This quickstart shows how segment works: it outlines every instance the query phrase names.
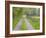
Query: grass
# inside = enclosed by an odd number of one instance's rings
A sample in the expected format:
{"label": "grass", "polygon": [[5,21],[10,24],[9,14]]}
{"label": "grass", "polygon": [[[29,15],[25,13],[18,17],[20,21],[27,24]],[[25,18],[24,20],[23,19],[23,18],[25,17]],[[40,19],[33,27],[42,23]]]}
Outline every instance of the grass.
{"label": "grass", "polygon": [[36,16],[37,17],[31,18],[30,19],[29,23],[30,21],[30,25],[31,23],[33,27],[35,29],[40,29],[40,18]]}
{"label": "grass", "polygon": [[27,30],[26,24],[24,20],[21,27],[21,30]]}
{"label": "grass", "polygon": [[13,30],[15,28],[17,23],[19,22],[20,18],[15,18],[11,21],[13,21],[13,25],[12,23],[13,26]]}

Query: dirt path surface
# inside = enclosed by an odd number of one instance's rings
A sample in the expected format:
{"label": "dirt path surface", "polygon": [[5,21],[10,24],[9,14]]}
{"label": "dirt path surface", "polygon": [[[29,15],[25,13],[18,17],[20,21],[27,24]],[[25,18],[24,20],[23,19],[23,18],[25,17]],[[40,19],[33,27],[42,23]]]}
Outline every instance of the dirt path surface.
{"label": "dirt path surface", "polygon": [[27,19],[25,19],[26,25],[28,30],[33,30],[33,27],[32,26]]}
{"label": "dirt path surface", "polygon": [[14,30],[20,30],[21,28],[22,23],[22,19],[21,19],[16,26]]}
{"label": "dirt path surface", "polygon": [[[27,28],[27,30],[33,30],[33,27],[32,26],[26,18],[24,20],[26,24]],[[21,27],[23,19],[21,19],[16,26],[14,30],[21,30]]]}

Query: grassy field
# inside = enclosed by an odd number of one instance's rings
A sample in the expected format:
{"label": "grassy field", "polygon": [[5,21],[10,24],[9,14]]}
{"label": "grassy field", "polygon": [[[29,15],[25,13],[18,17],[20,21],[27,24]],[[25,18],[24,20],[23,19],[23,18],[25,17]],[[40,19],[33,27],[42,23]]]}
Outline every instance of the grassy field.
{"label": "grassy field", "polygon": [[35,29],[40,29],[40,18],[37,16],[34,17],[33,15],[32,19],[31,17],[29,21],[30,23],[31,24],[33,25],[31,26]]}
{"label": "grassy field", "polygon": [[24,20],[21,27],[21,30],[27,30],[26,24]]}
{"label": "grassy field", "polygon": [[14,17],[13,22],[12,26],[13,24],[13,30],[15,28],[17,23],[19,22],[20,18],[15,18]]}

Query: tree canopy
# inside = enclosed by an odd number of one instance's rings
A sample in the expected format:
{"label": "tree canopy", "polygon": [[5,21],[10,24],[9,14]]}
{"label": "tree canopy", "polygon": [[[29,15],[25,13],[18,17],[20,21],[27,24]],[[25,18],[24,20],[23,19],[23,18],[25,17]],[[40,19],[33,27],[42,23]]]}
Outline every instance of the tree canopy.
{"label": "tree canopy", "polygon": [[40,16],[40,9],[38,8],[27,8],[17,7],[13,7],[13,18],[16,17],[20,17],[24,14],[30,16]]}

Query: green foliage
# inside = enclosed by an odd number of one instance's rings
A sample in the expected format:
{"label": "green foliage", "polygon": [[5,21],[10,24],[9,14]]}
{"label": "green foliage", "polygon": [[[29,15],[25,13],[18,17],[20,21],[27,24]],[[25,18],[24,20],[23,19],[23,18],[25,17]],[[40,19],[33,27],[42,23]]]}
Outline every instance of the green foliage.
{"label": "green foliage", "polygon": [[22,16],[23,9],[21,8],[19,8],[13,7],[13,17],[16,17],[14,16],[18,17]]}
{"label": "green foliage", "polygon": [[[32,16],[38,16],[39,17],[40,15],[40,9],[38,8],[27,8],[17,7],[13,7],[13,14],[12,12],[13,16],[13,20],[12,20],[13,22],[12,26],[13,24],[13,30],[15,28],[17,23],[18,23],[21,18],[24,18],[21,16],[26,15],[29,20],[30,18],[30,22],[34,28],[35,29],[39,29],[40,27],[39,28],[40,24],[39,26],[40,22],[39,24],[39,19],[40,18],[34,17],[32,19]],[[27,29],[26,26],[26,24],[24,20],[22,24],[21,30],[23,30]]]}
{"label": "green foliage", "polygon": [[21,18],[14,18],[13,21],[12,26],[13,24],[12,28],[13,26],[13,30],[15,28],[20,19]]}
{"label": "green foliage", "polygon": [[35,17],[37,18],[33,17],[35,18],[30,19],[29,23],[30,21],[30,25],[31,23],[33,27],[35,29],[40,29],[40,18]]}
{"label": "green foliage", "polygon": [[24,20],[21,27],[21,30],[27,30],[26,24]]}
{"label": "green foliage", "polygon": [[39,16],[40,14],[40,9],[38,8],[25,8],[17,7],[13,7],[13,17],[18,16],[18,17],[23,15],[24,14],[34,16]]}

